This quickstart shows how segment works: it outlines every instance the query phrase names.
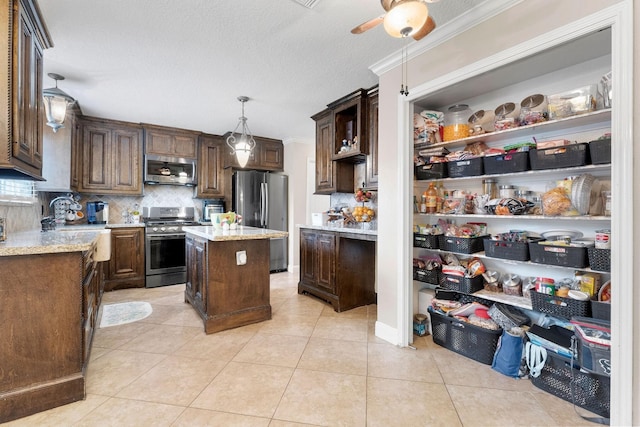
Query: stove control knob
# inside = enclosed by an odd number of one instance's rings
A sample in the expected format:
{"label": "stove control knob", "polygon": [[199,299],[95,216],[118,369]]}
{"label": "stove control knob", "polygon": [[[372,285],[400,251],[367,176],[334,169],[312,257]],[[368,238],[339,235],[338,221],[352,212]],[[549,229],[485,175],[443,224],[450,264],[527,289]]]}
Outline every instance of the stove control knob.
{"label": "stove control knob", "polygon": [[157,227],[153,227],[152,229],[155,233],[156,231],[157,233],[158,229]]}
{"label": "stove control knob", "polygon": [[164,232],[165,230],[166,232],[166,228],[164,227],[160,227],[160,230]]}

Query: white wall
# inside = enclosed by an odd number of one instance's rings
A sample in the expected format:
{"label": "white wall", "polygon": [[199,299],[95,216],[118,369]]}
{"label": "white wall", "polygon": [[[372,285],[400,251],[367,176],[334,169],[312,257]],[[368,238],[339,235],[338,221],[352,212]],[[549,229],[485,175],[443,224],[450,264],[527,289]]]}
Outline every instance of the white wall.
{"label": "white wall", "polygon": [[285,168],[284,173],[289,176],[289,261],[290,272],[292,267],[299,265],[299,229],[296,225],[303,224],[307,224],[310,215],[307,210],[308,180],[308,159],[315,159],[315,141],[294,142],[285,142],[284,149],[284,162]]}

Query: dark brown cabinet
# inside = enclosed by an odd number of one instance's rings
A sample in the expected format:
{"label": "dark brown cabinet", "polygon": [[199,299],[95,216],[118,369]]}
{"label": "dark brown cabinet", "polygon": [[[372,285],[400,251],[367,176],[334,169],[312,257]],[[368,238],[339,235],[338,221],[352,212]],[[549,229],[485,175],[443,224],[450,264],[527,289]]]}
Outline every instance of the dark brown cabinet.
{"label": "dark brown cabinet", "polygon": [[375,241],[345,233],[307,229],[300,229],[300,280],[298,286],[298,293],[308,293],[329,302],[337,312],[344,311],[360,306],[375,303]]}
{"label": "dark brown cabinet", "polygon": [[315,194],[331,194],[337,192],[352,192],[354,189],[354,168],[353,163],[347,162],[337,162],[332,159],[332,155],[334,143],[334,125],[333,112],[329,108],[311,118],[316,121],[316,177]]}
{"label": "dark brown cabinet", "polygon": [[366,178],[365,187],[369,189],[378,189],[378,104],[378,88],[376,87],[368,91],[367,104],[367,133],[369,145],[369,153],[366,157]]}
{"label": "dark brown cabinet", "polygon": [[196,188],[196,197],[201,198],[223,198],[225,194],[225,182],[224,161],[225,151],[228,147],[221,136],[201,134],[199,143],[198,168],[198,184]]}
{"label": "dark brown cabinet", "polygon": [[153,154],[163,156],[186,158],[196,159],[197,155],[197,151],[198,139],[200,132],[174,128],[155,125],[143,124],[144,131],[145,151],[146,154]]}
{"label": "dark brown cabinet", "polygon": [[71,182],[75,190],[82,193],[132,195],[142,195],[142,126],[133,123],[86,117],[78,118],[76,130],[79,134],[72,139],[72,175]]}
{"label": "dark brown cabinet", "polygon": [[368,152],[369,145],[367,135],[366,110],[367,94],[364,89],[360,89],[328,105],[329,109],[333,111],[334,133],[333,144],[331,158],[334,160],[346,160],[358,163],[365,160],[365,156]]}
{"label": "dark brown cabinet", "polygon": [[105,274],[105,290],[109,291],[111,290],[127,288],[141,288],[145,287],[145,260],[144,227],[126,227],[124,228],[111,228],[111,258],[108,262]]}
{"label": "dark brown cabinet", "polygon": [[191,260],[187,266],[187,279],[185,287],[185,301],[188,301],[199,313],[201,317],[205,317],[207,312],[207,293],[206,295],[207,286],[205,286],[208,276],[206,273],[207,263],[207,252],[206,254],[207,245],[205,240],[187,236],[185,240],[186,242],[186,259]]}
{"label": "dark brown cabinet", "polygon": [[3,375],[0,375],[0,424],[25,416],[84,399],[86,385],[85,376],[102,293],[101,263],[97,263],[93,257],[94,249],[86,251],[66,252],[0,257],[0,271],[4,272],[0,285],[2,300],[0,315],[0,357]]}
{"label": "dark brown cabinet", "polygon": [[43,50],[53,46],[36,2],[31,0],[11,0],[5,3],[0,14],[0,24],[5,32],[3,37],[5,49],[1,50],[0,56],[4,59],[4,64],[10,64],[0,69],[0,84],[7,89],[7,95],[0,108],[0,129],[2,129],[2,144],[6,147],[0,151],[0,167],[3,177],[28,177],[42,181],[42,157],[44,120],[44,110],[42,98],[43,80]]}
{"label": "dark brown cabinet", "polygon": [[[272,171],[284,171],[284,147],[282,141],[274,139],[262,137],[254,137],[256,144],[250,156],[247,164],[243,169],[250,169]],[[231,154],[231,148],[226,143],[226,139],[229,134],[225,134],[223,138],[225,142],[225,167],[240,168],[235,155]]]}

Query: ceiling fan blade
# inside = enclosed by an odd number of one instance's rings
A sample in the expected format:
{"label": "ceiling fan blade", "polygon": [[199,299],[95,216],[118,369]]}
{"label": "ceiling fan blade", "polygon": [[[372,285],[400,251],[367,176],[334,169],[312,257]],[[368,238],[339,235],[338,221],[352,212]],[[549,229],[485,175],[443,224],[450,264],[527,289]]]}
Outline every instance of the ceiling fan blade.
{"label": "ceiling fan blade", "polygon": [[429,16],[427,20],[423,26],[414,34],[412,36],[416,41],[420,40],[431,32],[435,29],[436,25],[435,21],[433,20],[431,16]]}
{"label": "ceiling fan blade", "polygon": [[378,25],[382,23],[383,21],[384,16],[379,16],[363,23],[357,26],[351,30],[352,35],[353,34],[360,34],[368,30],[373,28]]}

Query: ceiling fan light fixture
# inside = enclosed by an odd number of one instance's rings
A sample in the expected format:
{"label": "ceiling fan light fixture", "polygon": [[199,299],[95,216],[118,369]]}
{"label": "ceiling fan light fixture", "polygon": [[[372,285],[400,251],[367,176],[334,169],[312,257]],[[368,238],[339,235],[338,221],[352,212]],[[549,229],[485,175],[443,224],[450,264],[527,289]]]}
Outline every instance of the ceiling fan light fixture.
{"label": "ceiling fan light fixture", "polygon": [[423,27],[429,16],[427,4],[420,0],[404,0],[394,5],[386,14],[383,22],[385,30],[389,35],[399,38],[411,36]]}
{"label": "ceiling fan light fixture", "polygon": [[[250,99],[245,96],[240,96],[236,99],[242,103],[242,115],[239,119],[239,122],[233,132],[227,137],[226,142],[228,146],[232,149],[231,155],[235,155],[239,166],[243,169],[247,164],[256,143],[247,125],[247,119],[244,114],[244,104]],[[235,134],[237,133],[241,126],[241,134],[236,138]]]}

